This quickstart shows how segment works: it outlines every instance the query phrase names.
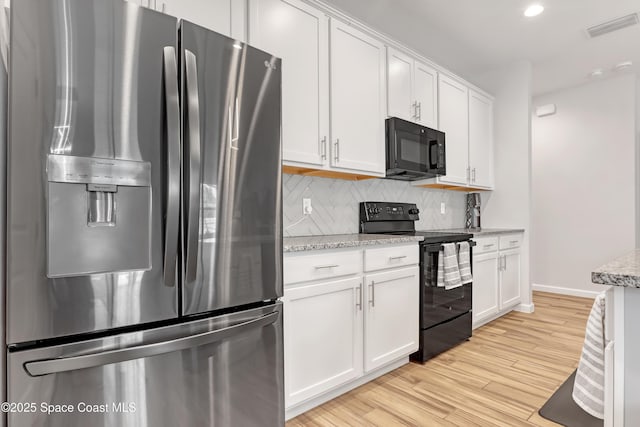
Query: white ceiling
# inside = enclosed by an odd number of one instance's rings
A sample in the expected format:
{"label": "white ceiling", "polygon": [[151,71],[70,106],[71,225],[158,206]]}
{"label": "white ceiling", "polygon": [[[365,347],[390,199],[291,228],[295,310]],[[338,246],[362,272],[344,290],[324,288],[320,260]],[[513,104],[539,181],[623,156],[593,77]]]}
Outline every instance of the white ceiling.
{"label": "white ceiling", "polygon": [[331,4],[430,58],[437,63],[475,83],[483,73],[518,60],[529,60],[533,65],[533,93],[536,95],[588,82],[589,72],[596,68],[606,69],[605,78],[612,75],[611,68],[621,61],[632,60],[635,64],[629,72],[640,72],[640,24],[592,39],[587,38],[585,28],[634,12],[640,12],[640,0],[539,0],[545,7],[544,14],[534,18],[525,18],[522,11],[534,0],[326,0]]}

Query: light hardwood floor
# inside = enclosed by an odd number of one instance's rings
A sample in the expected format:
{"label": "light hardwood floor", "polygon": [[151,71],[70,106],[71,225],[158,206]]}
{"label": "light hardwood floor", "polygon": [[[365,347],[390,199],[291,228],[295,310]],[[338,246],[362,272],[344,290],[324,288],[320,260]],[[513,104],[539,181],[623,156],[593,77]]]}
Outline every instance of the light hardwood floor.
{"label": "light hardwood floor", "polygon": [[535,314],[513,312],[476,330],[471,340],[421,365],[411,363],[289,421],[286,427],[313,426],[506,426],[559,426],[540,417],[537,411],[573,371],[577,366],[584,336],[586,322],[593,300],[534,291]]}

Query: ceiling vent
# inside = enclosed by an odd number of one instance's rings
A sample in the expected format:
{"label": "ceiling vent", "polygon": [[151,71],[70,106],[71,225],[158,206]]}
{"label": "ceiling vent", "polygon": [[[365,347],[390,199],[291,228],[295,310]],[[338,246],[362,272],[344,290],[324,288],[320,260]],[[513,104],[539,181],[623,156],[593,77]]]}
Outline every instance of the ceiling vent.
{"label": "ceiling vent", "polygon": [[587,28],[587,32],[591,38],[599,36],[622,29],[639,23],[638,14],[634,13],[611,20],[604,23]]}

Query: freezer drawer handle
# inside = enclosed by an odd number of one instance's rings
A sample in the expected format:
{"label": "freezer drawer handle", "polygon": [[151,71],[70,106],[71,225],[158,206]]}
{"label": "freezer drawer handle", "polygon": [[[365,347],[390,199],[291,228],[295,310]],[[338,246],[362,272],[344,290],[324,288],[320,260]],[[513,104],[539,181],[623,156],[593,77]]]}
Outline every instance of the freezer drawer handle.
{"label": "freezer drawer handle", "polygon": [[171,287],[175,286],[176,274],[176,265],[178,242],[180,181],[180,122],[179,97],[177,81],[177,61],[174,47],[164,47],[164,68],[166,111],[167,153],[167,169],[168,173],[165,230],[164,273],[164,284]]}
{"label": "freezer drawer handle", "polygon": [[25,369],[30,376],[34,377],[95,367],[165,354],[197,347],[217,342],[252,329],[269,325],[275,322],[279,316],[279,312],[274,312],[267,315],[229,327],[168,341],[86,355],[35,361],[25,363]]}
{"label": "freezer drawer handle", "polygon": [[199,224],[200,194],[200,165],[201,149],[199,91],[198,86],[197,63],[195,53],[185,49],[185,66],[187,105],[188,153],[189,158],[188,167],[188,184],[189,188],[188,195],[188,212],[186,252],[186,281],[190,283],[196,280]]}

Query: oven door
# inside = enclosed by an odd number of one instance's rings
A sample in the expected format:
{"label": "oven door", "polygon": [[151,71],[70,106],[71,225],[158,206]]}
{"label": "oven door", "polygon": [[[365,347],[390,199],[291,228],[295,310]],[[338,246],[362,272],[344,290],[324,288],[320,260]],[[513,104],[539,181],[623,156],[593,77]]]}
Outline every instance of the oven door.
{"label": "oven door", "polygon": [[470,283],[454,289],[447,290],[443,287],[437,287],[437,281],[438,261],[440,244],[421,246],[422,266],[421,288],[420,301],[422,309],[421,328],[426,329],[444,322],[448,321],[471,311],[472,305],[472,284]]}

